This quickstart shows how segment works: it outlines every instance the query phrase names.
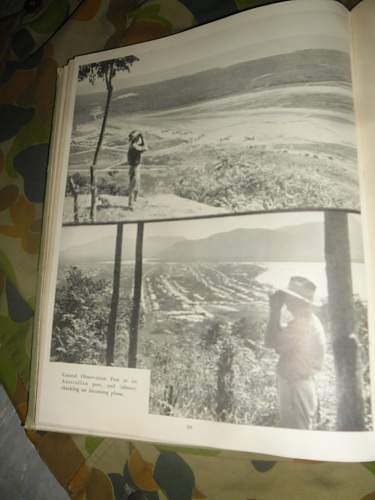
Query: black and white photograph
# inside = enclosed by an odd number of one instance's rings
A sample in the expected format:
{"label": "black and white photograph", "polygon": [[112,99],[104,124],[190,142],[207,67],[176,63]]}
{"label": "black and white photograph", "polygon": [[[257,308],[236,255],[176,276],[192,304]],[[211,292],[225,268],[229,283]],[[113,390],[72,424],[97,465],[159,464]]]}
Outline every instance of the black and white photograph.
{"label": "black and white photograph", "polygon": [[56,362],[150,369],[149,413],[155,415],[246,425],[336,431],[358,431],[372,429],[367,316],[367,297],[360,216],[342,211],[286,212],[268,214],[225,216],[194,220],[107,225],[63,228],[61,244],[50,360]]}
{"label": "black and white photograph", "polygon": [[142,45],[130,47],[127,56],[79,65],[64,210],[64,222],[69,224],[147,220],[267,211],[278,209],[359,209],[357,159],[350,62],[347,38],[320,33],[321,23],[311,13],[311,22],[303,34],[295,22],[288,35],[275,17],[265,18],[259,26],[255,23],[246,37],[223,30],[220,36],[206,36],[205,44],[184,42],[184,34],[174,39],[174,45],[160,50],[143,50]]}

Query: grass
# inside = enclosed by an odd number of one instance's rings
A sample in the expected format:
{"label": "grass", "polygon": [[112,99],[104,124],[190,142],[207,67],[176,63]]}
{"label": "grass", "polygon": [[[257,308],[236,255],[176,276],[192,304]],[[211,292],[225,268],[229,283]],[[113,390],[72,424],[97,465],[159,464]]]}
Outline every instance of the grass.
{"label": "grass", "polygon": [[177,179],[174,185],[175,193],[183,197],[189,198],[211,205],[224,207],[234,211],[281,209],[286,208],[359,208],[358,189],[357,179],[343,161],[340,166],[327,155],[318,154],[308,149],[281,149],[276,151],[265,148],[249,146],[245,152],[228,155],[215,164],[209,164],[199,169],[198,175]]}

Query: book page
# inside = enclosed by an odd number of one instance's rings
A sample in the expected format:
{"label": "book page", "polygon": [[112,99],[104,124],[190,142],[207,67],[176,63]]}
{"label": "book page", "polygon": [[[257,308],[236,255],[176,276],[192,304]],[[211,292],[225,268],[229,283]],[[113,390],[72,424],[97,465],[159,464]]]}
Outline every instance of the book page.
{"label": "book page", "polygon": [[[356,116],[358,148],[358,156],[359,160],[363,223],[366,230],[364,234],[365,238],[366,270],[368,278],[369,308],[369,318],[370,332],[374,324],[375,313],[373,297],[375,296],[375,240],[374,219],[375,207],[374,200],[375,178],[375,149],[374,145],[375,123],[375,99],[374,95],[375,77],[375,64],[373,54],[373,49],[375,41],[375,4],[368,0],[363,0],[351,13],[353,87]],[[370,345],[371,365],[374,370],[374,362],[375,348],[373,335],[370,336]]]}
{"label": "book page", "polygon": [[40,299],[42,309],[35,427],[194,446],[239,450],[302,458],[336,460],[365,460],[371,457],[373,429],[367,318],[367,289],[362,238],[356,136],[351,79],[349,15],[345,8],[329,0],[310,2],[301,0],[255,9],[166,39],[77,58],[70,66],[69,96],[65,105],[63,135],[66,146],[55,161],[48,202],[47,241],[43,265],[46,271]]}

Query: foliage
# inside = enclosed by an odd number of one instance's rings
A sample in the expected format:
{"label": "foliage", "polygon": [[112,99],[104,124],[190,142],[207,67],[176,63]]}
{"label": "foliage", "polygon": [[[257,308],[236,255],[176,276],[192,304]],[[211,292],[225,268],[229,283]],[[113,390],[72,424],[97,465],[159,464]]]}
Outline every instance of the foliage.
{"label": "foliage", "polygon": [[263,311],[260,311],[259,308],[252,308],[251,313],[245,316],[240,317],[233,325],[233,333],[240,338],[241,338],[249,344],[256,346],[263,341],[263,334],[265,330],[266,326],[266,319]]}
{"label": "foliage", "polygon": [[[249,317],[243,317],[233,321],[213,319],[196,325],[194,332],[184,331],[183,337],[180,333],[180,329],[165,334],[159,329],[158,333],[141,342],[139,358],[141,367],[151,369],[151,384],[150,409],[152,413],[249,425],[278,426],[278,403],[276,387],[276,376],[277,354],[263,346],[263,341],[267,318],[265,311],[253,310],[249,311]],[[336,388],[334,362],[328,324],[325,322],[327,342],[327,354],[323,368],[316,378],[320,402],[319,420],[316,427],[321,430],[336,430]],[[371,419],[369,385],[369,367],[366,305],[356,299],[356,327],[360,345],[361,361],[360,366],[365,395],[365,416],[367,428],[371,428]]]}
{"label": "foliage", "polygon": [[335,172],[333,162],[328,171],[324,164],[329,163],[328,159],[322,160],[317,154],[297,151],[293,154],[286,150],[274,151],[252,147],[248,147],[241,153],[232,152],[215,162],[208,163],[198,168],[195,175],[178,177],[175,181],[173,187],[174,193],[180,196],[213,206],[222,207],[235,211],[248,210],[267,210],[297,207],[344,207],[353,201],[352,190],[354,185],[344,187],[333,179],[335,175],[342,176],[342,172]]}
{"label": "foliage", "polygon": [[71,266],[66,271],[56,290],[56,295],[51,353],[51,358],[55,361],[94,364],[105,364],[106,340],[111,292],[111,287],[108,280],[102,279],[87,275],[77,267]]}
{"label": "foliage", "polygon": [[365,411],[365,423],[367,429],[372,429],[371,389],[370,380],[369,342],[368,327],[368,320],[367,305],[358,298],[356,298],[354,302],[356,332],[356,336],[359,347],[359,367],[361,374],[361,378],[363,382],[363,392]]}
{"label": "foliage", "polygon": [[229,329],[228,329],[221,340],[221,347],[219,356],[217,362],[217,396],[216,413],[219,420],[225,422],[229,416],[231,416],[233,411],[235,394],[234,385],[234,381],[235,377],[234,372],[234,360],[236,353],[236,342],[234,342]]}
{"label": "foliage", "polygon": [[[97,182],[97,188],[99,195],[107,195],[128,196],[128,184],[127,180],[128,176],[122,172],[109,172],[108,175],[98,175]],[[79,189],[80,194],[88,194],[90,191],[90,184],[89,176],[79,173],[75,173],[71,176],[74,183]],[[72,194],[67,183],[67,196],[71,196]],[[126,178],[126,182],[124,182],[124,178]]]}
{"label": "foliage", "polygon": [[102,61],[89,64],[81,65],[79,68],[78,77],[78,81],[82,81],[88,79],[91,85],[94,85],[97,79],[101,79],[105,81],[108,86],[118,71],[126,71],[130,72],[130,68],[134,62],[139,61],[137,57],[133,55],[129,55],[124,57]]}
{"label": "foliage", "polygon": [[128,196],[128,182],[124,183],[124,175],[119,175],[113,174],[107,177],[101,175],[97,181],[97,186],[98,192],[101,195],[105,194],[123,196]]}
{"label": "foliage", "polygon": [[[245,336],[237,335],[238,330],[229,322],[215,320],[210,323],[205,323],[194,333],[172,338],[147,339],[140,347],[140,367],[151,368],[151,386],[150,411],[154,413],[189,418],[203,419],[244,424],[275,425],[277,421],[277,402],[275,386],[275,357],[270,351],[263,348],[260,341],[255,350]],[[258,333],[259,337],[263,335],[263,325],[262,331]]]}
{"label": "foliage", "polygon": [[[87,193],[89,192],[89,188],[88,177],[76,172],[70,176],[73,183],[74,187],[78,193]],[[68,182],[67,181],[66,188],[66,195],[69,196],[73,196],[73,194],[70,183]]]}
{"label": "foliage", "polygon": [[204,331],[201,337],[202,339],[202,347],[205,349],[209,349],[214,346],[217,346],[220,340],[225,333],[226,323],[223,321],[215,321],[208,324],[207,328]]}

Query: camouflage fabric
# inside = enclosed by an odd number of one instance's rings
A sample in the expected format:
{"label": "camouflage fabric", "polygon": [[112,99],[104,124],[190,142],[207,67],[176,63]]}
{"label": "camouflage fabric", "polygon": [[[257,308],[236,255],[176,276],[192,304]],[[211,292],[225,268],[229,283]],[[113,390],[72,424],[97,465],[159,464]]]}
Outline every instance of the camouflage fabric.
{"label": "camouflage fabric", "polygon": [[[1,71],[0,76],[0,305],[0,377],[21,419],[26,416],[30,361],[30,353],[45,179],[55,90],[56,69],[75,55],[161,37],[245,9],[273,2],[263,0],[91,0],[36,0],[25,2],[25,9],[0,20]],[[264,460],[248,454],[167,447],[117,440],[29,431],[28,436],[58,480],[75,500],[105,500],[134,498],[182,500],[196,498],[241,500],[264,499],[375,499],[375,463],[359,464],[315,463],[295,460]],[[359,2],[342,1],[349,7]]]}

